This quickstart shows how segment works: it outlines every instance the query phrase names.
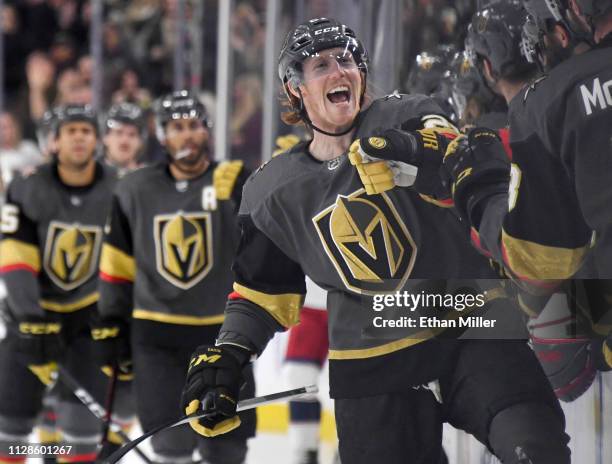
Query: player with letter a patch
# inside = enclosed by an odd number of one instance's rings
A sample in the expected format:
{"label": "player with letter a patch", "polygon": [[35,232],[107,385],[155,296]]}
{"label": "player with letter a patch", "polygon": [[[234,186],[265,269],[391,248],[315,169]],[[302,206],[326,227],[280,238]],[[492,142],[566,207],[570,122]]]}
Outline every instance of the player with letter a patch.
{"label": "player with letter a patch", "polygon": [[[101,319],[98,342],[107,352],[109,360],[122,356],[119,347],[131,338],[135,393],[140,421],[145,432],[181,416],[177,401],[186,373],[190,354],[203,339],[213,344],[224,318],[223,308],[232,283],[231,266],[239,235],[236,217],[244,181],[248,175],[240,161],[218,163],[212,161],[209,119],[206,109],[196,96],[186,91],[178,91],[163,97],[157,106],[157,135],[167,152],[167,162],[143,168],[127,175],[119,181],[113,199],[111,214],[105,235],[100,265]],[[246,439],[254,435],[255,415],[252,411],[241,415],[244,427],[217,440],[199,438],[198,448],[205,462],[213,464],[241,464],[247,451]],[[157,434],[151,439],[156,462],[191,463],[197,437],[187,425]],[[246,397],[255,396],[252,372],[248,367],[244,373],[248,385],[240,392]],[[213,354],[199,359],[197,363],[221,365],[224,361]]]}
{"label": "player with letter a patch", "polygon": [[[55,109],[53,160],[25,178],[16,178],[10,186],[1,217],[0,269],[7,287],[10,323],[8,333],[0,348],[0,369],[4,373],[0,378],[0,462],[25,462],[26,457],[11,455],[9,446],[25,444],[41,409],[43,397],[55,366],[58,361],[77,378],[89,392],[103,399],[108,379],[91,360],[92,344],[89,334],[89,323],[98,302],[97,271],[105,220],[110,209],[112,190],[116,181],[115,172],[95,161],[94,156],[98,139],[96,115],[87,105],[70,105]],[[72,462],[94,462],[102,431],[101,424],[70,391],[60,388],[60,397],[57,409],[57,426],[61,431],[65,444],[72,446],[69,458]]]}
{"label": "player with letter a patch", "polygon": [[[568,464],[569,456],[562,412],[544,373],[524,340],[458,340],[441,331],[390,332],[383,336],[369,336],[374,296],[399,292],[447,293],[457,289],[460,281],[469,287],[480,284],[475,279],[495,276],[486,259],[469,245],[467,231],[452,210],[431,203],[444,203],[444,192],[431,189],[422,198],[414,187],[439,184],[438,170],[448,142],[456,132],[434,101],[427,96],[394,94],[372,102],[367,96],[368,55],[352,29],[335,20],[320,17],[298,25],[287,37],[279,59],[279,73],[291,110],[284,118],[286,122],[302,122],[312,130],[312,138],[273,158],[246,182],[239,215],[242,234],[234,266],[234,288],[226,307],[225,319],[215,346],[200,346],[191,359],[215,352],[222,357],[216,363],[200,363],[190,369],[181,402],[188,412],[200,407],[217,413],[193,425],[200,433],[219,433],[239,427],[234,408],[241,381],[240,369],[255,354],[260,354],[274,334],[297,324],[306,291],[305,275],[328,292],[330,393],[334,400],[341,462],[352,464],[440,463],[444,459],[441,445],[442,421],[446,421],[473,434],[506,463]],[[519,314],[499,288],[492,287],[485,306],[501,305],[507,314]]]}

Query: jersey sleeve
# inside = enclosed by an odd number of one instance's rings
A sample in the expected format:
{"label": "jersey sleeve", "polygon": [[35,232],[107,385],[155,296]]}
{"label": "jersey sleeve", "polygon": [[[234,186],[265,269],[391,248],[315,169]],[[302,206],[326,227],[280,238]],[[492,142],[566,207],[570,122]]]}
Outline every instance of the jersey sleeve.
{"label": "jersey sleeve", "polygon": [[38,240],[36,223],[24,209],[24,204],[18,192],[22,184],[21,180],[16,179],[11,184],[7,193],[6,202],[1,208],[0,239],[0,273],[6,284],[8,296],[8,303],[11,313],[18,319],[24,319],[30,317],[43,317],[45,313],[39,305],[40,291],[38,278],[41,267],[40,247]]}
{"label": "jersey sleeve", "polygon": [[99,283],[100,299],[98,305],[99,311],[103,318],[114,317],[129,319],[133,308],[133,283],[135,279],[136,267],[133,255],[133,243],[130,225],[127,215],[122,206],[118,195],[113,195],[111,210],[108,219],[101,253],[99,273]]}
{"label": "jersey sleeve", "polygon": [[283,331],[299,322],[299,316],[306,292],[305,277],[300,265],[291,259],[281,250],[255,225],[248,214],[241,214],[239,218],[241,237],[233,268],[235,280],[232,292],[229,296],[226,308],[226,316],[217,343],[238,345],[259,355],[276,332]]}
{"label": "jersey sleeve", "polygon": [[[476,247],[503,265],[505,270],[519,285],[525,293],[525,302],[533,296],[537,299],[553,291],[565,280],[575,275],[583,264],[590,247],[592,232],[584,220],[575,194],[574,185],[568,169],[561,161],[559,154],[552,153],[551,146],[542,141],[540,131],[524,139],[505,146],[511,161],[511,177],[507,195],[499,195],[488,200],[479,228],[472,231],[472,240]],[[524,303],[524,311],[534,317],[538,312],[530,308],[542,306]]]}

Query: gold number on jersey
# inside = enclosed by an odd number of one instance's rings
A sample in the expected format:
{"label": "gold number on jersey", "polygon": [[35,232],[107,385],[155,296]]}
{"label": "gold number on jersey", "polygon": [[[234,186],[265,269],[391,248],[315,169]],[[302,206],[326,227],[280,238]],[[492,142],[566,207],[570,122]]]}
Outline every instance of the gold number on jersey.
{"label": "gold number on jersey", "polygon": [[0,232],[5,233],[15,233],[19,226],[19,220],[18,218],[19,210],[17,206],[12,204],[4,204],[1,209]]}
{"label": "gold number on jersey", "polygon": [[511,165],[510,177],[509,192],[509,207],[508,212],[512,211],[516,205],[518,197],[522,174],[520,168],[513,162]]}

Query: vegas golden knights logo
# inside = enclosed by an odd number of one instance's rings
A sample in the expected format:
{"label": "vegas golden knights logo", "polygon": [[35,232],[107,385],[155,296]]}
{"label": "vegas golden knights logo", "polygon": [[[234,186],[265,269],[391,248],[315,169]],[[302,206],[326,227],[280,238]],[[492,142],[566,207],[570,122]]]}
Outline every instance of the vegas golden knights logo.
{"label": "vegas golden knights logo", "polygon": [[206,212],[188,213],[181,212],[176,214],[156,216],[154,222],[154,234],[156,246],[156,264],[158,272],[167,280],[174,285],[182,289],[188,289],[192,287],[205,277],[211,270],[213,263],[211,214]]}
{"label": "vegas golden knights logo", "polygon": [[78,287],[87,281],[97,271],[102,235],[102,227],[94,226],[86,226],[78,224],[69,224],[52,221],[48,229],[43,264],[46,273],[57,286],[68,291]]}
{"label": "vegas golden knights logo", "polygon": [[326,252],[347,288],[362,294],[371,294],[383,292],[394,292],[402,288],[412,269],[416,255],[416,247],[414,241],[389,198],[386,194],[367,196],[363,188],[347,196],[338,195],[336,202],[313,218],[314,223]]}

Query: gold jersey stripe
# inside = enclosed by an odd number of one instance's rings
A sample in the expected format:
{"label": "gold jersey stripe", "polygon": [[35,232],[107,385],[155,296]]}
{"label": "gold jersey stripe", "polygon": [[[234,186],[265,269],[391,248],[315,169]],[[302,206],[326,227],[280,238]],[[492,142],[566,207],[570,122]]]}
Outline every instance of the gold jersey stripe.
{"label": "gold jersey stripe", "polygon": [[512,272],[523,278],[534,280],[550,280],[570,278],[580,267],[587,251],[587,246],[576,248],[568,248],[548,246],[513,237],[502,229],[502,240],[506,261]]}
{"label": "gold jersey stripe", "polygon": [[105,242],[102,247],[99,270],[109,277],[123,280],[132,281],[135,279],[136,267],[134,258],[123,251]]}
{"label": "gold jersey stripe", "polygon": [[282,326],[288,328],[299,323],[299,314],[304,302],[305,295],[299,294],[269,294],[250,289],[234,282],[233,287],[234,291],[246,299],[260,306],[273,316]]}
{"label": "gold jersey stripe", "polygon": [[40,272],[40,254],[38,248],[34,245],[14,239],[5,239],[0,242],[0,268],[9,268],[15,266],[24,265],[36,272]]}
{"label": "gold jersey stripe", "polygon": [[604,358],[607,364],[612,368],[612,350],[608,344],[607,342],[604,342],[603,348]]}
{"label": "gold jersey stripe", "polygon": [[69,303],[62,303],[46,300],[40,300],[39,303],[42,308],[49,311],[61,313],[67,313],[74,312],[97,302],[100,296],[98,292],[94,292],[76,301]]}
{"label": "gold jersey stripe", "polygon": [[408,337],[375,347],[362,349],[338,350],[330,349],[328,357],[331,360],[340,360],[365,359],[384,355],[392,353],[415,345],[430,339],[434,337],[439,332],[446,330],[442,328],[438,328],[416,333]]}
{"label": "gold jersey stripe", "polygon": [[225,315],[223,314],[212,316],[196,316],[173,314],[164,313],[138,308],[133,311],[132,315],[134,319],[148,320],[158,322],[174,324],[200,326],[209,325],[215,325],[223,323]]}

